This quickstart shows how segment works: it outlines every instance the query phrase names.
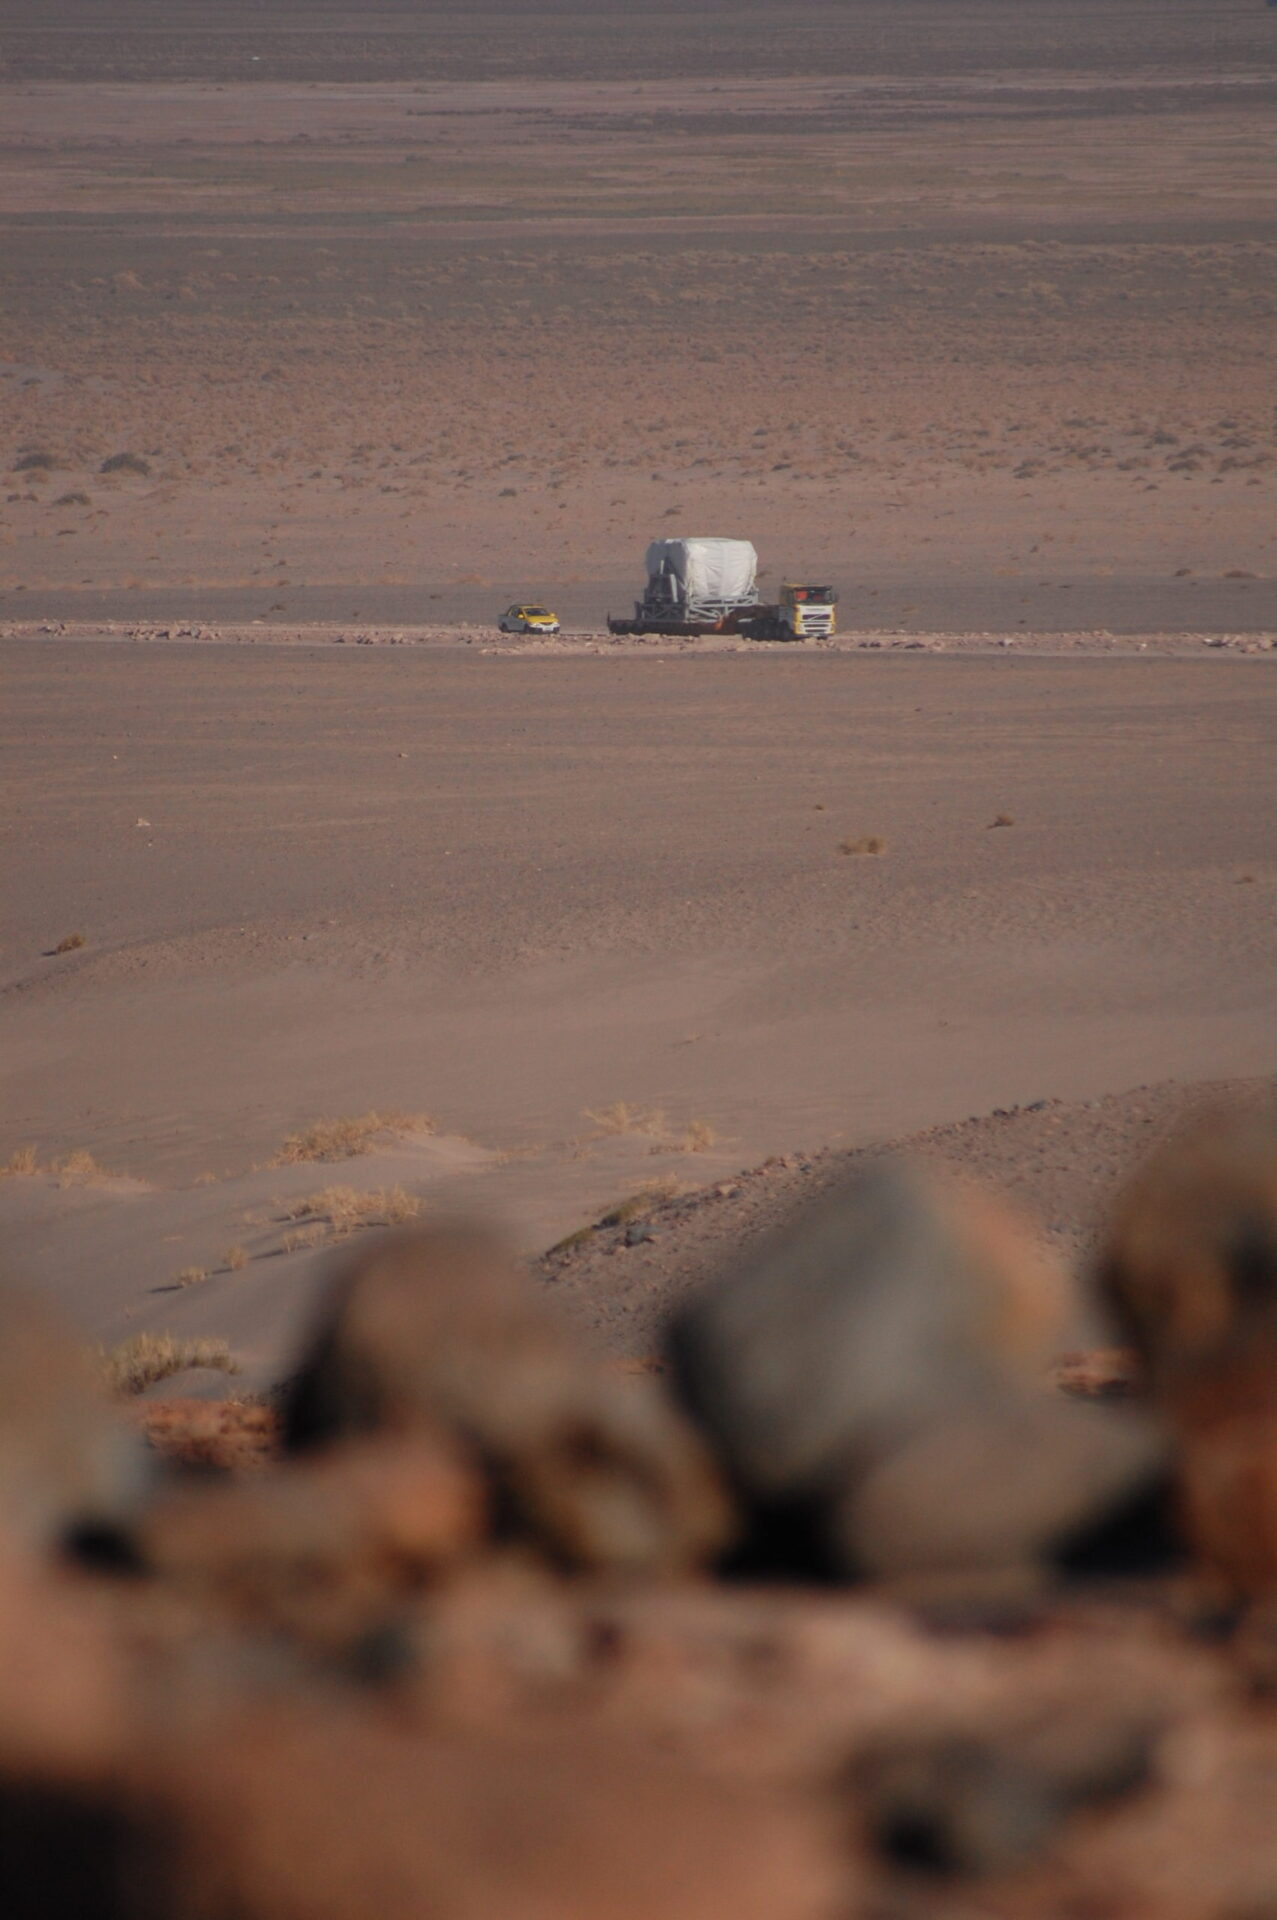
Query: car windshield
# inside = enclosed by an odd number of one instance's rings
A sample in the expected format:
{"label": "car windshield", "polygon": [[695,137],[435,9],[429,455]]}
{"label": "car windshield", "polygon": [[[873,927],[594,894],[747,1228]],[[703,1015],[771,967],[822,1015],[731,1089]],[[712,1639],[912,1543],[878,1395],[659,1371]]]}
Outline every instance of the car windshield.
{"label": "car windshield", "polygon": [[530,606],[523,609],[525,617],[534,618],[549,618],[551,617],[547,610],[541,607],[535,606]]}

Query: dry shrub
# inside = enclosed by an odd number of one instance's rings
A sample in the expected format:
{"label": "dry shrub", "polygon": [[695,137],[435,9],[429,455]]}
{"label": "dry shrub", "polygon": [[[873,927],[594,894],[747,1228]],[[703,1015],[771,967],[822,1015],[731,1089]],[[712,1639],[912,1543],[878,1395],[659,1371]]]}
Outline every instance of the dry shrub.
{"label": "dry shrub", "polygon": [[190,1368],[211,1368],[233,1374],[240,1370],[225,1341],[213,1338],[180,1339],[170,1334],[140,1333],[110,1349],[99,1349],[100,1362],[110,1391],[125,1396],[138,1394],[154,1383]]}
{"label": "dry shrub", "polygon": [[323,1244],[327,1236],[326,1226],[319,1224],[313,1224],[307,1227],[290,1230],[283,1235],[281,1242],[281,1252],[285,1254],[313,1250]]}
{"label": "dry shrub", "polygon": [[839,843],[838,852],[843,855],[874,856],[882,855],[886,850],[886,840],[878,835],[869,835],[854,839],[845,839]]}
{"label": "dry shrub", "polygon": [[591,1223],[576,1229],[551,1246],[547,1251],[550,1255],[568,1252],[588,1243],[596,1231],[595,1226]]}
{"label": "dry shrub", "polygon": [[1016,823],[1013,816],[1000,811],[988,825],[988,830],[1012,826]]}
{"label": "dry shrub", "polygon": [[319,1191],[296,1202],[289,1210],[288,1219],[315,1221],[330,1230],[335,1237],[343,1237],[360,1228],[375,1225],[399,1225],[417,1217],[421,1210],[421,1201],[400,1186],[362,1191],[346,1186],[334,1186]]}
{"label": "dry shrub", "polygon": [[87,507],[91,504],[90,497],[82,491],[71,491],[60,496],[51,503],[55,507],[67,507],[82,506]]}
{"label": "dry shrub", "polygon": [[97,1162],[92,1154],[83,1149],[75,1149],[53,1163],[50,1169],[57,1177],[60,1186],[94,1186],[108,1181],[114,1177]]}
{"label": "dry shrub", "polygon": [[713,1128],[703,1120],[695,1120],[680,1130],[671,1127],[663,1110],[632,1106],[623,1101],[601,1110],[586,1110],[586,1118],[594,1123],[600,1136],[636,1135],[651,1138],[654,1143],[649,1151],[656,1153],[671,1151],[692,1152],[704,1151],[714,1143],[717,1137]]}
{"label": "dry shrub", "polygon": [[0,1167],[0,1177],[33,1175],[39,1171],[38,1153],[34,1144],[27,1143],[15,1149],[7,1163]]}
{"label": "dry shrub", "polygon": [[53,950],[55,954],[62,954],[80,949],[86,944],[85,936],[78,931],[64,936],[58,941]]}
{"label": "dry shrub", "polygon": [[586,1110],[586,1118],[591,1121],[603,1136],[641,1135],[650,1136],[663,1136],[667,1130],[666,1118],[662,1110],[637,1107],[621,1100],[602,1110]]}
{"label": "dry shrub", "polygon": [[151,472],[150,463],[144,457],[134,452],[126,450],[109,457],[102,462],[99,471],[104,474],[124,472],[145,476]]}
{"label": "dry shrub", "polygon": [[11,470],[16,473],[46,473],[62,465],[54,456],[43,450],[32,450],[22,454],[14,463]]}
{"label": "dry shrub", "polygon": [[247,1266],[250,1257],[246,1249],[240,1245],[236,1244],[228,1248],[223,1255],[223,1266],[230,1271],[241,1271]]}
{"label": "dry shrub", "polygon": [[648,1212],[663,1200],[675,1197],[682,1189],[682,1184],[671,1177],[663,1177],[647,1182],[640,1188],[617,1203],[599,1218],[597,1225],[604,1228],[624,1225]]}
{"label": "dry shrub", "polygon": [[370,1111],[360,1116],[319,1120],[287,1138],[270,1164],[276,1166],[313,1161],[331,1162],[367,1154],[378,1136],[432,1133],[435,1125],[428,1115],[393,1111]]}
{"label": "dry shrub", "polygon": [[181,1270],[175,1275],[174,1284],[178,1287],[183,1288],[201,1283],[208,1278],[208,1270],[202,1267],[192,1266]]}

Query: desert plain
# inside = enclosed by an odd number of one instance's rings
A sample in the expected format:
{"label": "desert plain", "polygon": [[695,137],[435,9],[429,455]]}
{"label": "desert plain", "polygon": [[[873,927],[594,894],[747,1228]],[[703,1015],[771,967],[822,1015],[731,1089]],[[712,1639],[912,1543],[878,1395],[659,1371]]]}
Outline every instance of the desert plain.
{"label": "desert plain", "polygon": [[[460,1209],[503,1219],[546,1277],[615,1351],[642,1354],[673,1278],[769,1213],[742,1171],[770,1162],[787,1199],[827,1157],[922,1133],[1019,1193],[1061,1243],[1084,1250],[1098,1191],[1195,1097],[1277,1068],[1277,651],[1274,375],[1277,14],[1243,1],[858,0],[843,6],[325,11],[124,8],[109,30],[88,4],[0,10],[0,196],[4,916],[0,981],[4,1257],[108,1346],[144,1329],[225,1339],[241,1391],[279,1378],[332,1241],[368,1221]],[[696,531],[753,539],[765,589],[792,575],[840,588],[837,645],[615,645],[603,616],[630,610],[649,537]],[[581,1232],[638,1190],[706,1197],[633,1244]],[[565,623],[558,645],[502,640],[494,620],[511,598],[544,598]],[[366,1152],[304,1138],[323,1119]]]}

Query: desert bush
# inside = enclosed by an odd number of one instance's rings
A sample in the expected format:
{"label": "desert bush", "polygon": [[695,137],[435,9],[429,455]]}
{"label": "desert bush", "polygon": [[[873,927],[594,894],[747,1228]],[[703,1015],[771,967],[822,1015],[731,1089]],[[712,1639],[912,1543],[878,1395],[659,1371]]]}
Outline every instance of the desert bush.
{"label": "desert bush", "polygon": [[361,1191],[347,1186],[332,1186],[305,1197],[290,1208],[288,1217],[297,1220],[308,1220],[326,1225],[336,1237],[343,1237],[361,1227],[376,1225],[397,1225],[419,1216],[422,1201],[399,1187]]}
{"label": "desert bush", "polygon": [[562,1238],[547,1250],[550,1255],[571,1251],[587,1243],[593,1236],[596,1230],[595,1226],[591,1223],[575,1230]]}
{"label": "desert bush", "polygon": [[648,1212],[661,1201],[672,1198],[681,1191],[681,1184],[670,1176],[646,1182],[637,1190],[616,1203],[600,1217],[597,1223],[598,1227],[612,1227],[626,1224]]}
{"label": "desert bush", "polygon": [[86,944],[85,936],[78,931],[64,936],[58,941],[53,949],[54,954],[62,954],[80,949]]}
{"label": "desert bush", "polygon": [[635,1106],[623,1101],[619,1101],[606,1108],[598,1110],[586,1110],[585,1117],[593,1123],[602,1136],[616,1136],[637,1134],[651,1136],[664,1135],[668,1129],[663,1111]]}
{"label": "desert bush", "polygon": [[32,450],[22,454],[14,463],[11,471],[29,473],[46,472],[56,468],[60,463],[49,453],[39,450]]}
{"label": "desert bush", "polygon": [[53,507],[65,507],[82,506],[87,507],[91,504],[90,497],[82,491],[72,491],[62,495],[52,502]]}
{"label": "desert bush", "polygon": [[49,1170],[57,1175],[60,1186],[93,1186],[109,1180],[113,1177],[99,1164],[91,1153],[84,1149],[74,1149],[58,1160],[53,1162]]}
{"label": "desert bush", "polygon": [[39,1171],[38,1153],[34,1144],[27,1143],[15,1149],[7,1163],[0,1167],[0,1176],[21,1176],[34,1174]]}
{"label": "desert bush", "polygon": [[287,1138],[270,1164],[275,1166],[312,1161],[330,1162],[367,1154],[377,1136],[431,1133],[435,1127],[428,1115],[394,1111],[370,1111],[360,1116],[319,1120]]}
{"label": "desert bush", "polygon": [[315,1223],[302,1228],[291,1229],[282,1236],[280,1251],[285,1254],[313,1250],[324,1244],[327,1237],[327,1229],[323,1223]]}
{"label": "desert bush", "polygon": [[876,856],[883,854],[886,850],[886,840],[874,834],[854,839],[845,839],[839,843],[838,851],[843,855]]}
{"label": "desert bush", "polygon": [[212,1368],[232,1374],[240,1371],[226,1341],[208,1337],[181,1339],[169,1334],[139,1333],[110,1349],[99,1349],[99,1359],[109,1390],[123,1396],[139,1394],[152,1384],[190,1368]]}
{"label": "desert bush", "polygon": [[103,474],[118,472],[125,472],[143,476],[149,475],[151,470],[149,462],[143,456],[131,451],[122,451],[107,458],[102,462],[99,471]]}

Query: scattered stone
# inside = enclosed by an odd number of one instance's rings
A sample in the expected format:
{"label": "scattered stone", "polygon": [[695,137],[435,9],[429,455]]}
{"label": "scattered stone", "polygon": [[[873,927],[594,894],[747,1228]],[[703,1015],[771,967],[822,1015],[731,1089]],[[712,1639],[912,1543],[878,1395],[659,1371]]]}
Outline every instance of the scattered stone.
{"label": "scattered stone", "polygon": [[258,1469],[273,1462],[280,1453],[277,1415],[272,1408],[260,1403],[236,1401],[191,1401],[165,1396],[153,1402],[143,1395],[132,1402],[146,1442],[161,1458],[177,1466],[226,1472]]}

